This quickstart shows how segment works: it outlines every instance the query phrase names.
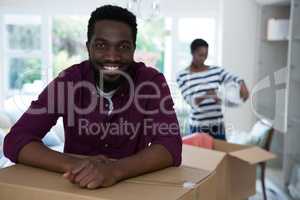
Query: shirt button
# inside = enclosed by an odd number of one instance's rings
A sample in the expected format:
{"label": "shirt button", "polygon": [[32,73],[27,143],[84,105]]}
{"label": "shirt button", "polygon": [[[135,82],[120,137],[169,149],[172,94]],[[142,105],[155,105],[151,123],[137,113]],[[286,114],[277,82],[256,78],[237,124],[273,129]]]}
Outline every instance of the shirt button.
{"label": "shirt button", "polygon": [[107,144],[105,144],[104,147],[106,148],[110,145]]}

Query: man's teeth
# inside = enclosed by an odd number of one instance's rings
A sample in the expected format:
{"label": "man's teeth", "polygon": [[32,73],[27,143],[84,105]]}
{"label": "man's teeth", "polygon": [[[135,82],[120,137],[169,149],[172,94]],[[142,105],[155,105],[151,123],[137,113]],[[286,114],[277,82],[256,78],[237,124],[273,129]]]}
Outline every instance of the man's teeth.
{"label": "man's teeth", "polygon": [[104,66],[105,71],[106,70],[110,70],[113,71],[114,70],[118,70],[119,69],[118,65],[117,67],[108,66]]}

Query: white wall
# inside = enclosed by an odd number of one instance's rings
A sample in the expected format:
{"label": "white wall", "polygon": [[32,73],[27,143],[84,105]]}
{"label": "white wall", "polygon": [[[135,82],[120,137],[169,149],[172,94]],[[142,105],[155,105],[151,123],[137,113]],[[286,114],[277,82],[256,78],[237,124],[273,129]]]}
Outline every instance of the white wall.
{"label": "white wall", "polygon": [[219,9],[219,5],[220,0],[182,0],[178,1],[170,0],[161,0],[161,8],[162,12],[165,16],[182,17],[203,16],[201,15],[213,14],[213,15],[217,13]]}
{"label": "white wall", "polygon": [[87,0],[89,1],[81,0],[62,0],[64,1],[58,0],[28,0],[24,1],[14,0],[0,0],[0,7],[3,11],[12,10],[18,11],[18,13],[25,13],[32,12],[42,14],[52,14],[56,13],[61,14],[77,14],[77,15],[89,13],[97,7],[107,3],[123,5],[121,4],[125,1],[117,0],[110,1],[106,0]]}
{"label": "white wall", "polygon": [[[28,0],[24,1],[16,0],[0,0],[0,9],[5,11],[13,9],[18,11],[22,13],[23,12],[33,11],[33,12],[46,14],[50,13],[79,14],[84,14],[89,13],[97,7],[106,4],[113,4],[122,6],[126,6],[128,0],[63,0],[65,1],[57,0]],[[216,11],[219,5],[219,0],[188,0],[180,1],[168,0],[160,0],[162,13],[168,16],[198,16],[205,12]]]}
{"label": "white wall", "polygon": [[[258,21],[259,7],[254,0],[221,0],[222,8],[222,18],[223,24],[222,29],[222,63],[225,68],[245,79],[250,91],[253,86],[255,79],[255,73],[257,35]],[[227,126],[234,125],[234,128],[242,130],[249,130],[254,122],[254,116],[249,99],[243,106],[237,109],[227,109],[225,113],[225,118]]]}

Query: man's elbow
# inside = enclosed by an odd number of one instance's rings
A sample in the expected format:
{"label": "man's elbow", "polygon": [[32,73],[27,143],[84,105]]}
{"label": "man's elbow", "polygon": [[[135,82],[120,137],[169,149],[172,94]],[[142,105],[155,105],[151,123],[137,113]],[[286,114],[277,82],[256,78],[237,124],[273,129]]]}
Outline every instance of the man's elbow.
{"label": "man's elbow", "polygon": [[179,141],[176,145],[165,145],[165,147],[168,152],[168,153],[170,156],[171,163],[170,166],[176,166],[176,167],[181,165],[182,159],[182,143],[180,139],[180,143]]}
{"label": "man's elbow", "polygon": [[11,139],[9,135],[10,134],[7,134],[4,139],[3,144],[3,152],[4,156],[11,160],[12,162],[16,162],[16,160],[13,155],[14,147],[14,146],[11,141]]}
{"label": "man's elbow", "polygon": [[22,137],[21,135],[17,135],[12,133],[8,133],[4,139],[3,146],[3,150],[5,158],[6,157],[10,160],[15,163],[17,163],[18,157],[19,154],[22,148],[33,140],[33,139],[29,137],[27,138]]}
{"label": "man's elbow", "polygon": [[180,151],[180,154],[179,154],[175,156],[173,156],[173,166],[177,167],[181,165],[182,161],[182,156]]}

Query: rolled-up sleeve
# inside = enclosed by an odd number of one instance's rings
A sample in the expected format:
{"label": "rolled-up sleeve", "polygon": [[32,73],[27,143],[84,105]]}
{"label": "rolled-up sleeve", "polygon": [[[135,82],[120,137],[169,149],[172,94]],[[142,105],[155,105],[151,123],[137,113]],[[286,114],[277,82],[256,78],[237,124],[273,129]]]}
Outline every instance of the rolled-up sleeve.
{"label": "rolled-up sleeve", "polygon": [[226,83],[232,81],[239,83],[242,79],[235,75],[229,72],[223,68],[224,69],[221,69],[220,75],[221,83]]}
{"label": "rolled-up sleeve", "polygon": [[17,162],[19,152],[25,145],[33,141],[42,142],[41,140],[47,133],[56,122],[59,116],[56,111],[56,107],[55,90],[55,86],[58,80],[56,79],[48,85],[39,96],[37,100],[31,102],[30,106],[27,110],[15,124],[10,130],[10,131],[6,136],[4,140],[4,144],[3,148],[5,156],[13,162]]}
{"label": "rolled-up sleeve", "polygon": [[151,135],[151,144],[160,144],[164,146],[168,151],[171,155],[173,159],[173,165],[178,167],[181,163],[182,143],[179,126],[175,111],[173,107],[174,105],[170,92],[168,85],[163,75],[160,73],[154,77],[150,82],[153,83],[153,87],[151,86],[148,91],[153,94],[157,95],[157,98],[152,98],[147,101],[146,107],[147,111],[155,111],[146,115],[148,122],[146,126],[148,136]]}

